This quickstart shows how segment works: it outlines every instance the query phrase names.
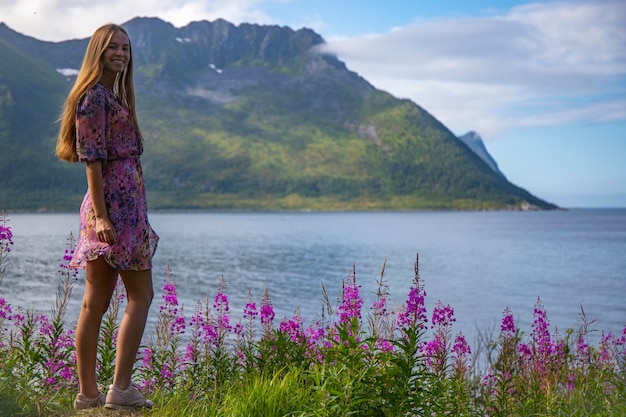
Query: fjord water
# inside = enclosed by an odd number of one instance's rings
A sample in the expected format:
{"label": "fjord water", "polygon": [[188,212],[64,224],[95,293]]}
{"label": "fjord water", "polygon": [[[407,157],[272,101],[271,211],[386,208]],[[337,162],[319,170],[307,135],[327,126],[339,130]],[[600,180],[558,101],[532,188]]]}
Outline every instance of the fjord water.
{"label": "fjord water", "polygon": [[[336,306],[342,283],[354,266],[367,311],[371,304],[385,260],[384,277],[394,306],[403,303],[413,278],[414,261],[418,252],[420,277],[427,293],[426,304],[430,315],[437,300],[454,307],[456,320],[454,332],[462,331],[471,343],[479,332],[498,330],[503,310],[509,306],[522,330],[528,334],[533,320],[533,308],[539,297],[546,309],[552,328],[557,327],[562,336],[567,328],[580,326],[581,305],[596,332],[591,336],[599,340],[601,331],[617,333],[626,325],[626,209],[582,209],[565,211],[515,212],[274,212],[152,212],[149,219],[161,238],[154,263],[155,300],[147,332],[153,332],[167,267],[177,284],[179,298],[189,319],[197,302],[213,302],[221,277],[225,280],[234,320],[238,319],[250,293],[258,304],[267,288],[279,319],[299,309],[307,325],[320,316],[323,308],[322,285]],[[1,295],[15,307],[32,308],[47,313],[54,305],[59,266],[68,236],[77,232],[77,214],[44,214],[7,213],[14,237],[6,276],[0,284]],[[78,314],[84,279],[81,271],[68,310],[67,323],[74,323]]]}

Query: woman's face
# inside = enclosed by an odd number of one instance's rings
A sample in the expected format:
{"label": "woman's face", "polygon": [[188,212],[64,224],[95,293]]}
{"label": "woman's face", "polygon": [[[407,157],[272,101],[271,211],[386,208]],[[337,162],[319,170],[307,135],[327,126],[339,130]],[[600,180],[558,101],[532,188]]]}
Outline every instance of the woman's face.
{"label": "woman's face", "polygon": [[102,56],[103,62],[103,75],[113,76],[124,71],[130,60],[130,43],[128,37],[124,32],[119,31],[114,33],[109,44],[106,48]]}

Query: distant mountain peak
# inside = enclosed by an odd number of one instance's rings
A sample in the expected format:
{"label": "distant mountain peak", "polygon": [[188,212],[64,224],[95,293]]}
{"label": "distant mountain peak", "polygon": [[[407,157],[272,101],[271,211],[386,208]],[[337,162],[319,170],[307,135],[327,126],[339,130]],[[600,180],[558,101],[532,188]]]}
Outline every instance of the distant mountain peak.
{"label": "distant mountain peak", "polygon": [[482,137],[478,133],[474,131],[470,131],[458,138],[464,143],[478,156],[495,172],[504,178],[506,178],[504,174],[500,171],[496,162],[494,158],[490,154],[486,148],[483,141]]}

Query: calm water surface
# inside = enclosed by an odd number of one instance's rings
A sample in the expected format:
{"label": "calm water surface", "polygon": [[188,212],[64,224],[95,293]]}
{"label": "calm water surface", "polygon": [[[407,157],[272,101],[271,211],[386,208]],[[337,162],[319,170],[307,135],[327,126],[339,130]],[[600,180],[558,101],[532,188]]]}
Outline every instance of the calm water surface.
{"label": "calm water surface", "polygon": [[[371,304],[384,261],[386,265],[384,276],[394,305],[403,303],[412,281],[415,256],[419,253],[420,276],[426,288],[429,314],[437,300],[452,306],[456,315],[455,331],[462,331],[471,341],[479,331],[498,328],[503,310],[508,306],[523,330],[528,333],[531,329],[533,307],[540,296],[552,325],[564,330],[578,325],[582,306],[589,320],[594,320],[593,329],[619,333],[626,323],[626,210],[587,210],[552,212],[287,213],[155,212],[150,214],[151,223],[162,238],[154,260],[155,304],[152,310],[148,332],[153,330],[166,268],[170,267],[188,318],[197,302],[214,298],[221,276],[225,278],[233,316],[239,318],[249,292],[258,303],[267,287],[279,318],[292,315],[298,307],[308,324],[322,312],[322,283],[334,302],[340,294],[342,281],[355,266],[366,308]],[[54,303],[59,266],[70,231],[76,236],[78,214],[39,214],[7,213],[14,236],[14,243],[6,276],[0,284],[1,295],[14,305],[49,312]],[[81,272],[69,307],[68,322],[76,322],[85,277]]]}

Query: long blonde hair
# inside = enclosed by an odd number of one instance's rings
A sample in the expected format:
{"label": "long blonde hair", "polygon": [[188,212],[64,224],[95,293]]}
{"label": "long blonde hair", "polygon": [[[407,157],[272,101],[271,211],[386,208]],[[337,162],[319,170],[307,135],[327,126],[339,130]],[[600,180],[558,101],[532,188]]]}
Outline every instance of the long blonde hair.
{"label": "long blonde hair", "polygon": [[[103,70],[103,55],[115,33],[122,32],[128,37],[127,33],[120,25],[108,24],[97,29],[91,37],[77,78],[66,100],[59,120],[60,124],[60,129],[56,147],[56,154],[59,159],[71,162],[78,162],[78,156],[76,150],[76,116],[77,106],[82,96],[94,86],[100,80]],[[127,108],[141,138],[135,108],[135,98],[133,80],[133,70],[132,47],[130,53],[130,59],[124,71],[116,77],[113,91]]]}

